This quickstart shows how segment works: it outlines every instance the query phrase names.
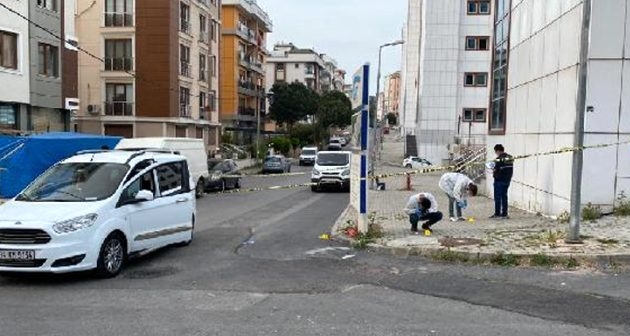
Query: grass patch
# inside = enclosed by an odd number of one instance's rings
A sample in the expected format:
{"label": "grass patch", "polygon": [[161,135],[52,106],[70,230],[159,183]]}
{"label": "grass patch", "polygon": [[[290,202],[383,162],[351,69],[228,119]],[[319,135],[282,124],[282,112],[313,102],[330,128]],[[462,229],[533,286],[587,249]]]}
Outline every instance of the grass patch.
{"label": "grass patch", "polygon": [[358,234],[352,244],[356,248],[363,249],[367,247],[370,243],[374,243],[378,239],[382,238],[384,235],[384,231],[381,225],[373,223],[368,226],[368,233],[358,233]]}
{"label": "grass patch", "polygon": [[440,251],[431,255],[432,259],[442,262],[455,262],[468,263],[470,260],[469,256],[466,254],[454,252],[450,250],[446,250],[444,251]]}
{"label": "grass patch", "polygon": [[611,239],[607,238],[605,239],[601,238],[596,240],[601,244],[610,245],[618,244],[620,242],[616,239]]}
{"label": "grass patch", "polygon": [[530,266],[549,267],[553,266],[556,262],[552,258],[547,255],[543,254],[539,254],[532,256],[530,259]]}
{"label": "grass patch", "polygon": [[619,195],[617,199],[617,203],[614,209],[614,214],[617,216],[621,217],[625,217],[630,216],[630,201],[627,196],[626,196],[624,191],[622,191]]}
{"label": "grass patch", "polygon": [[566,210],[559,214],[558,218],[557,216],[557,221],[560,223],[565,224],[570,222],[570,213]]}
{"label": "grass patch", "polygon": [[571,257],[566,261],[565,265],[566,267],[571,269],[576,268],[580,266],[580,262],[576,259],[572,257]]}
{"label": "grass patch", "polygon": [[598,206],[593,205],[592,203],[588,203],[582,210],[582,219],[586,221],[593,221],[593,222],[601,218],[602,216],[602,212],[600,207]]}
{"label": "grass patch", "polygon": [[521,257],[510,254],[496,253],[498,254],[493,255],[489,260],[491,264],[506,267],[511,267],[518,266],[520,265]]}

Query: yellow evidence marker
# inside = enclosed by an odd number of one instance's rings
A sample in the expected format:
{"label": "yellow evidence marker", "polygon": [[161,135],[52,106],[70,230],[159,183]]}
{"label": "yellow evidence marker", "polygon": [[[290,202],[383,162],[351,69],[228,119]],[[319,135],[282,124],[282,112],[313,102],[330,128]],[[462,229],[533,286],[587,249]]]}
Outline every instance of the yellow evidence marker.
{"label": "yellow evidence marker", "polygon": [[424,230],[424,236],[431,236],[431,231],[429,230]]}
{"label": "yellow evidence marker", "polygon": [[468,222],[472,224],[476,223],[475,222],[475,219],[473,217],[469,217],[471,218],[468,218]]}

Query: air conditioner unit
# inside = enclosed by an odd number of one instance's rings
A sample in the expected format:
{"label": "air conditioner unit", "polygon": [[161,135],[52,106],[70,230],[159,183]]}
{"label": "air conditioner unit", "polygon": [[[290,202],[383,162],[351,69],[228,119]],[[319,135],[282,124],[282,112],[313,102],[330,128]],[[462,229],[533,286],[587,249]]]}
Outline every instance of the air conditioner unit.
{"label": "air conditioner unit", "polygon": [[87,108],[88,113],[91,114],[95,115],[100,113],[100,106],[98,105],[88,105]]}

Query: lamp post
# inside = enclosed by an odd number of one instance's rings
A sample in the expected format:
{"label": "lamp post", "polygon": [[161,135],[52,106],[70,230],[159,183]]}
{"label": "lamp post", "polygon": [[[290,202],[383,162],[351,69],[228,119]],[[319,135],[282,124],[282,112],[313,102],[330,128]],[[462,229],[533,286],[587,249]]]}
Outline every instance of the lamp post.
{"label": "lamp post", "polygon": [[[383,48],[395,46],[400,45],[406,43],[402,40],[398,40],[393,42],[383,44],[379,46],[379,52],[377,72],[377,76],[376,105],[378,110],[381,76],[381,70],[382,52]],[[377,121],[376,110],[372,121],[373,127],[373,136],[374,150],[378,149],[377,142]],[[376,155],[372,155],[372,153],[370,153],[371,172],[373,178],[376,175],[375,172],[376,167],[375,163],[375,159]],[[374,189],[375,185],[375,181],[372,177],[370,184],[370,188]]]}

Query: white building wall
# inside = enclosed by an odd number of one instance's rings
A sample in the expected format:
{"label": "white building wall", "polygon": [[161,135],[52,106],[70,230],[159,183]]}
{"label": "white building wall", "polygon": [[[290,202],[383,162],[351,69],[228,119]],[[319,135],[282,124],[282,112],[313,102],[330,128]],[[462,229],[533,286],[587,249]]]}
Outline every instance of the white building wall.
{"label": "white building wall", "polygon": [[[4,9],[0,8],[0,30],[18,34],[18,55],[17,53],[18,66],[18,70],[0,68],[0,82],[2,85],[0,92],[0,102],[7,102],[28,104],[30,100],[30,66],[29,43],[29,22]],[[2,2],[9,7],[27,17],[29,12],[29,1],[7,0]]]}
{"label": "white building wall", "polygon": [[[489,73],[492,54],[491,50],[478,51],[466,50],[466,36],[493,36],[493,20],[491,15],[467,15],[467,2],[456,0],[426,0],[423,4],[423,20],[420,69],[420,105],[416,131],[419,155],[433,162],[443,163],[448,161],[450,157],[449,153],[453,146],[456,136],[468,136],[468,123],[458,124],[464,108],[488,108],[489,87],[464,87],[464,73],[469,72],[484,72]],[[472,123],[469,135],[476,139],[471,143],[484,144],[487,123]]]}
{"label": "white building wall", "polygon": [[401,124],[404,134],[415,134],[416,130],[418,112],[419,80],[420,41],[422,26],[422,4],[424,0],[409,0],[408,5],[408,14],[407,23],[403,33],[405,43],[403,46],[403,58],[401,75],[402,79],[401,84],[401,101],[400,106]]}
{"label": "white building wall", "polygon": [[[578,69],[583,0],[554,1],[514,0],[512,5],[506,122],[506,134],[502,136],[489,136],[488,145],[489,158],[493,158],[492,147],[497,143],[502,143],[510,154],[517,155],[548,151],[573,145],[578,83]],[[588,85],[587,90],[587,106],[594,106],[595,112],[586,114],[585,144],[590,145],[630,140],[630,63],[622,57],[629,55],[630,43],[627,38],[630,34],[630,0],[593,1]],[[509,195],[511,204],[528,210],[557,215],[570,207],[572,154],[568,153],[520,160],[515,163],[514,176]],[[617,194],[623,190],[630,192],[630,162],[627,145],[585,150],[582,196],[582,202],[608,206],[612,205]],[[492,177],[487,181],[491,192]]]}

